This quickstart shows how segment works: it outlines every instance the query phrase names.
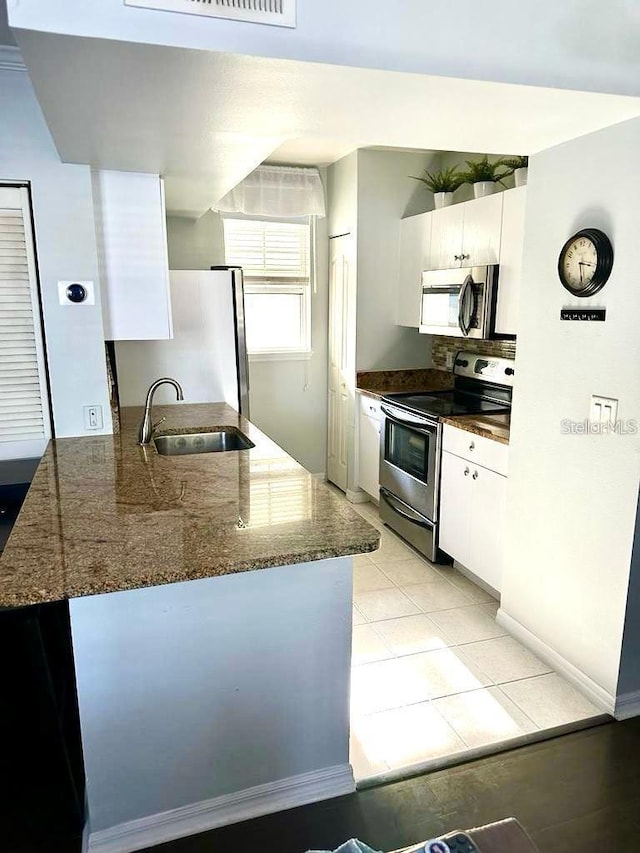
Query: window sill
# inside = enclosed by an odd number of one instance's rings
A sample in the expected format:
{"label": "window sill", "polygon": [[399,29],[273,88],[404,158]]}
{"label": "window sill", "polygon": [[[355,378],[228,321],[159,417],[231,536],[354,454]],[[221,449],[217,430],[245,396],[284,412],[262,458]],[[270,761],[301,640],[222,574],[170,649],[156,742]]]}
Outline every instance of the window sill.
{"label": "window sill", "polygon": [[302,351],[277,351],[248,353],[249,362],[276,361],[306,361],[311,359],[313,355],[313,350],[306,350]]}

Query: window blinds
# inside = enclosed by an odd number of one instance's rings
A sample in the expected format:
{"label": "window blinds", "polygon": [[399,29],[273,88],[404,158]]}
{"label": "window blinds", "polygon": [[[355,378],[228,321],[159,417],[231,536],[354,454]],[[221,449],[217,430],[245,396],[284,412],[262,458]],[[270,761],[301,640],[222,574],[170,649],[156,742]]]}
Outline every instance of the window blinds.
{"label": "window blinds", "polygon": [[34,457],[43,453],[50,432],[47,411],[42,392],[45,377],[42,341],[29,210],[29,200],[26,188],[0,186],[0,458]]}
{"label": "window blinds", "polygon": [[305,223],[294,223],[224,218],[224,232],[226,264],[242,266],[246,280],[258,279],[272,281],[296,282],[309,280],[309,225]]}

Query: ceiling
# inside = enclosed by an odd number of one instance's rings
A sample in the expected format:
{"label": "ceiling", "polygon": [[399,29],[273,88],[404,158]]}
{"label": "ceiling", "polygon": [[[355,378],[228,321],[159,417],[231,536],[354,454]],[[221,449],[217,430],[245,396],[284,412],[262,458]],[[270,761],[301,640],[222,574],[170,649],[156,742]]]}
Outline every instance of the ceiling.
{"label": "ceiling", "polygon": [[265,159],[296,164],[328,164],[359,147],[376,147],[531,154],[592,131],[640,115],[640,98],[486,82],[138,44],[17,30],[17,38],[62,160],[105,168],[162,173],[165,178],[168,209],[175,214],[196,216],[205,211]]}

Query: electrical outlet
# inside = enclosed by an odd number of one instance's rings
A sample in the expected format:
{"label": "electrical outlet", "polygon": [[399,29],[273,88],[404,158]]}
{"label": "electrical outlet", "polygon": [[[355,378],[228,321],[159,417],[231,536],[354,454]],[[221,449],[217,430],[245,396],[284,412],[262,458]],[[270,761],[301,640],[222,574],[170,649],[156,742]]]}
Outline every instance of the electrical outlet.
{"label": "electrical outlet", "polygon": [[89,405],[83,407],[84,415],[84,425],[86,430],[95,430],[103,428],[103,414],[101,405]]}

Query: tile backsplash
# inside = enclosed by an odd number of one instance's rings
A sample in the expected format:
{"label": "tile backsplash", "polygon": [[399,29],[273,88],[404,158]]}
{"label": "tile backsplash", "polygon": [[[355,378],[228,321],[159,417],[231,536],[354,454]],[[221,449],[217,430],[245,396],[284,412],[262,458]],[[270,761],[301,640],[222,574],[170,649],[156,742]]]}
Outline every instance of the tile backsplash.
{"label": "tile backsplash", "polygon": [[503,341],[499,340],[473,340],[438,335],[433,337],[432,354],[432,360],[434,368],[451,371],[454,355],[459,351],[473,352],[483,355],[510,358],[515,358],[516,348],[516,340]]}

